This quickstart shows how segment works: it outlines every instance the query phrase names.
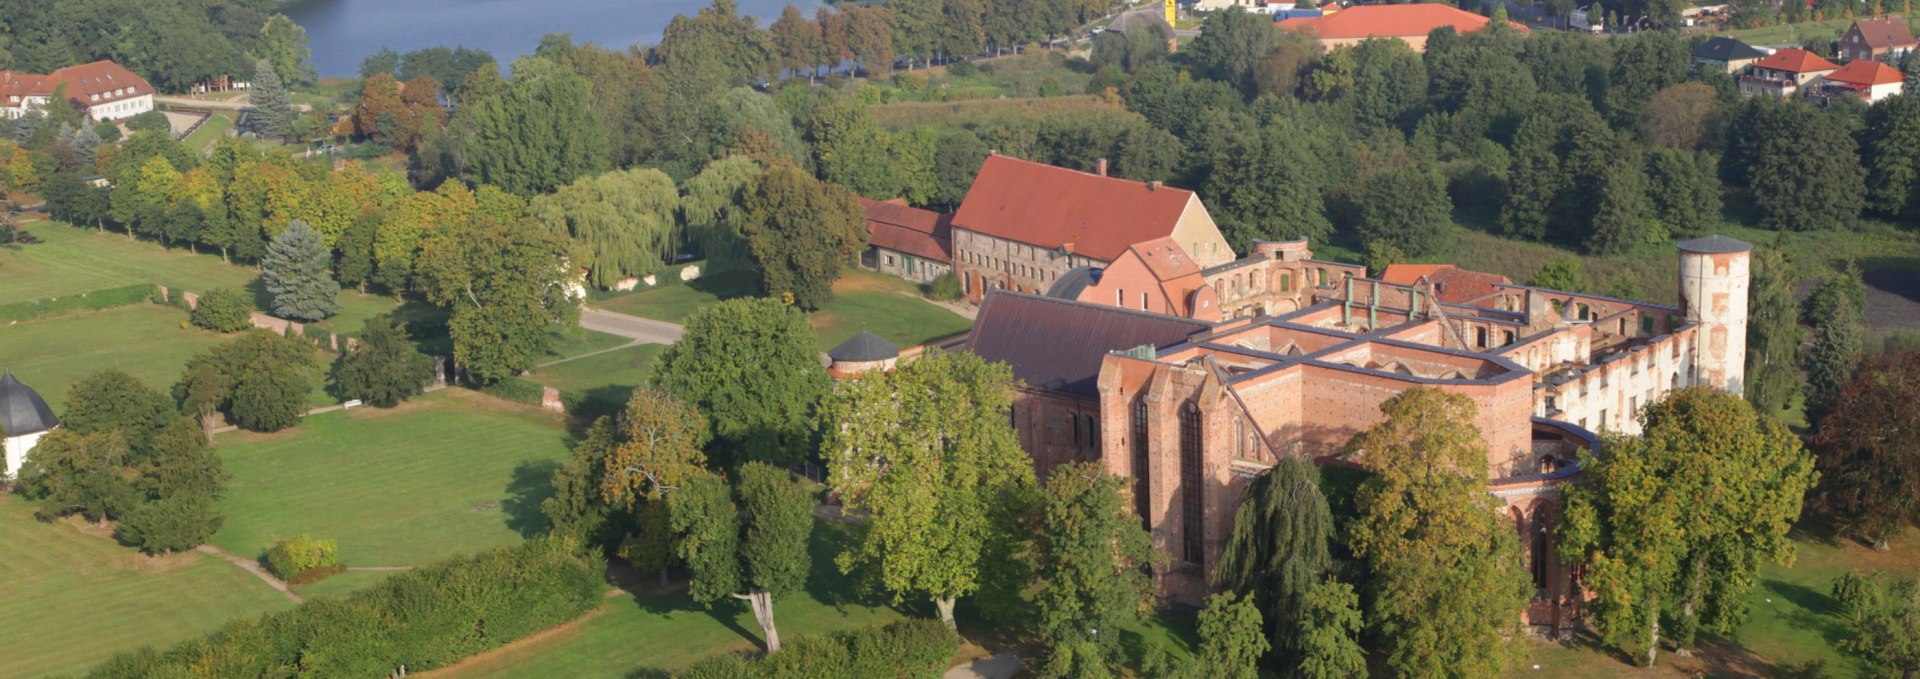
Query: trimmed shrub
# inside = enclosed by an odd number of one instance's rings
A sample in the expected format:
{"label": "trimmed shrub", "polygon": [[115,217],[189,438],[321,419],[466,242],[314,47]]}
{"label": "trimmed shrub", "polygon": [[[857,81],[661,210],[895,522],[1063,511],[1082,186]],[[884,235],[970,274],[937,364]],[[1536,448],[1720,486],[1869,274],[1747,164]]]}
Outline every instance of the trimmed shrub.
{"label": "trimmed shrub", "polygon": [[35,320],[60,316],[82,311],[99,310],[148,302],[156,298],[158,290],[153,284],[137,284],[33,301],[11,303],[0,305],[0,323]]}
{"label": "trimmed shrub", "polygon": [[287,584],[294,585],[302,585],[314,583],[344,572],[348,569],[346,565],[337,563],[332,565],[309,569],[286,580]]}
{"label": "trimmed shrub", "polygon": [[266,556],[269,568],[283,580],[290,580],[310,570],[339,564],[336,541],[315,539],[308,535],[302,534],[293,538],[282,540],[268,550]]}
{"label": "trimmed shrub", "polygon": [[221,288],[210,291],[199,298],[198,305],[191,313],[191,321],[194,326],[223,333],[238,332],[251,327],[251,308],[240,294],[229,288]]}
{"label": "trimmed shrub", "polygon": [[537,382],[517,377],[506,377],[492,384],[481,387],[479,391],[492,396],[519,403],[536,406],[542,405],[545,387]]}
{"label": "trimmed shrub", "polygon": [[149,649],[119,654],[86,675],[91,678],[150,677],[386,677],[403,667],[412,672],[442,667],[579,616],[602,603],[604,561],[583,553],[573,541],[549,538],[455,558],[393,576],[343,598],[321,597],[289,610],[236,621],[158,653]]}
{"label": "trimmed shrub", "polygon": [[941,274],[930,281],[927,285],[926,294],[929,299],[948,302],[960,300],[963,294],[959,279],[950,271]]}
{"label": "trimmed shrub", "polygon": [[756,662],[736,654],[704,659],[677,675],[681,679],[810,679],[816,677],[839,677],[849,679],[931,679],[943,676],[958,646],[958,638],[935,619],[911,619],[824,636],[800,637],[788,642],[781,651]]}

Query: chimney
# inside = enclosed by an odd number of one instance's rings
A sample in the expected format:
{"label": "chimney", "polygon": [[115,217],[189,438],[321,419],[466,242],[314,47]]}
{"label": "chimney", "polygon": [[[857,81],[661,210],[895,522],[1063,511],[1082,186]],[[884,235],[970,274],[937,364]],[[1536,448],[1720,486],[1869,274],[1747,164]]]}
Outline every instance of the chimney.
{"label": "chimney", "polygon": [[1161,181],[1155,180],[1148,183],[1148,187],[1150,192],[1157,190],[1161,185]]}
{"label": "chimney", "polygon": [[1108,175],[1108,160],[1103,157],[1097,159],[1094,164],[1094,173],[1104,177]]}

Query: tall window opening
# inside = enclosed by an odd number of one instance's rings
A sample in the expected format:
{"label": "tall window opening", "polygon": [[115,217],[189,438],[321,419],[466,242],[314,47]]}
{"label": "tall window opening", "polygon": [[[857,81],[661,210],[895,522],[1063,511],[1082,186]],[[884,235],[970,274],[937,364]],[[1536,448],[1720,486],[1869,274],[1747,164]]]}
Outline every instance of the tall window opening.
{"label": "tall window opening", "polygon": [[1151,531],[1150,510],[1150,480],[1148,410],[1145,395],[1135,398],[1131,411],[1132,464],[1134,477],[1136,510],[1145,529]]}
{"label": "tall window opening", "polygon": [[1205,569],[1204,538],[1204,504],[1202,462],[1202,431],[1201,414],[1195,402],[1188,402],[1182,407],[1180,417],[1180,454],[1183,518],[1183,561],[1201,569]]}

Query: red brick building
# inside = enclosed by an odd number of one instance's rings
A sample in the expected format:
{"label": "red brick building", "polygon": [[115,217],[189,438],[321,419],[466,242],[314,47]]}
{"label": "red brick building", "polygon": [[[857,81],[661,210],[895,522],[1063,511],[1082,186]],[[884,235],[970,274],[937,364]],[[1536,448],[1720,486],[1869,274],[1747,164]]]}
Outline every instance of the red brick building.
{"label": "red brick building", "polygon": [[1365,278],[1358,267],[1327,263],[1339,276],[1323,278],[1303,244],[1271,244],[1244,267],[1301,276],[1291,287],[1268,280],[1247,302],[1263,310],[1298,301],[1299,309],[1216,320],[1182,317],[1087,301],[1079,289],[1074,300],[995,291],[984,302],[967,348],[988,359],[1008,362],[1022,383],[1011,418],[1040,473],[1065,460],[1100,460],[1114,473],[1133,479],[1136,509],[1172,563],[1155,574],[1163,596],[1196,603],[1210,590],[1209,579],[1246,483],[1286,455],[1365,466],[1364,456],[1348,459],[1342,449],[1352,436],[1381,420],[1380,403],[1418,384],[1461,394],[1473,400],[1488,458],[1489,492],[1502,500],[1527,550],[1537,592],[1527,620],[1537,628],[1565,629],[1579,613],[1571,574],[1549,550],[1560,484],[1578,475],[1578,452],[1595,444],[1589,428],[1634,431],[1633,411],[1677,387],[1702,384],[1737,392],[1742,388],[1748,245],[1712,236],[1680,244],[1682,307],[1671,307],[1513,285],[1496,276],[1442,269],[1400,271],[1405,284]]}

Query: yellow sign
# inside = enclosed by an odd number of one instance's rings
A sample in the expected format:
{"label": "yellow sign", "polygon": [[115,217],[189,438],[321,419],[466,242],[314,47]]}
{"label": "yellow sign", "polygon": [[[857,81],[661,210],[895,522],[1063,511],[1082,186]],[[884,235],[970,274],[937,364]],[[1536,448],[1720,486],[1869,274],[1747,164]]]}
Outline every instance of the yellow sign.
{"label": "yellow sign", "polygon": [[1165,19],[1170,26],[1175,25],[1176,19],[1176,0],[1164,0]]}

